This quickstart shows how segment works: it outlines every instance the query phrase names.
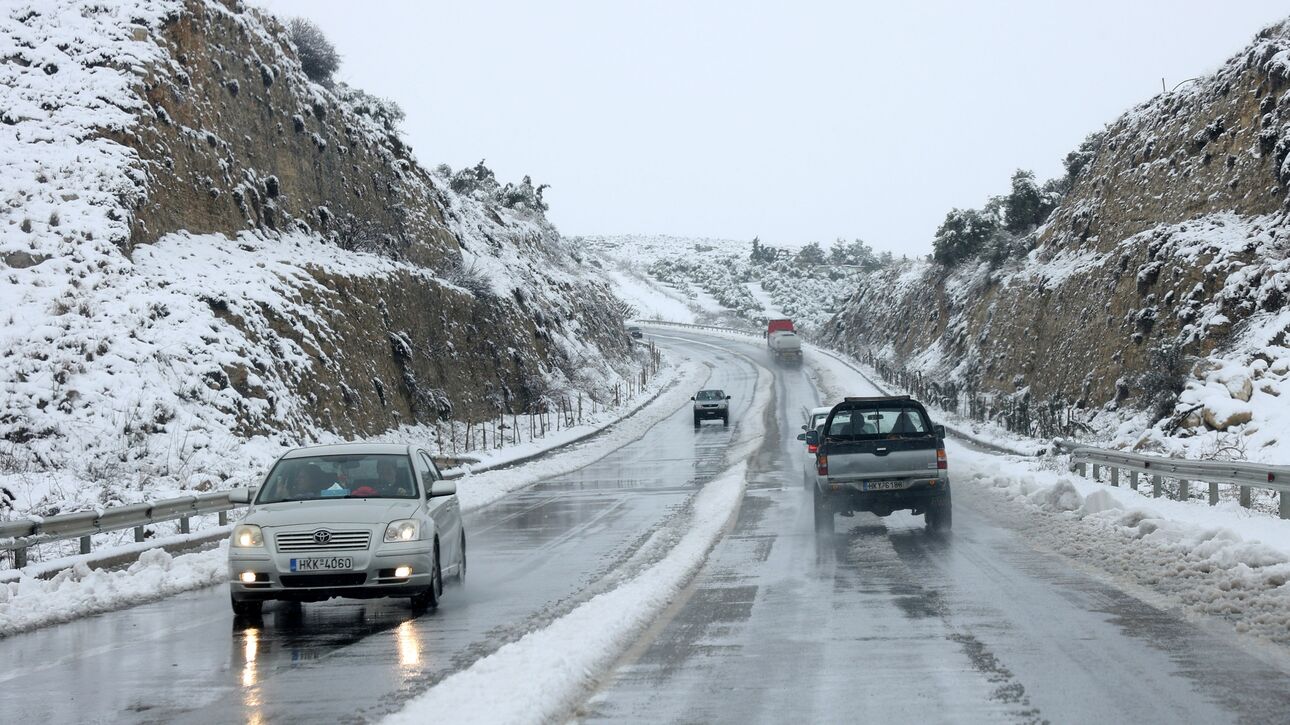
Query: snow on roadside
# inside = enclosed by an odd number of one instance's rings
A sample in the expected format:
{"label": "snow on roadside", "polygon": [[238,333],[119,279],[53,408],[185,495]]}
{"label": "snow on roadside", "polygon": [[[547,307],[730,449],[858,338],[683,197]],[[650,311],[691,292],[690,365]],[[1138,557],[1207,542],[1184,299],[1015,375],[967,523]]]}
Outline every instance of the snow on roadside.
{"label": "snow on roadside", "polygon": [[[549,625],[503,647],[445,679],[384,720],[386,724],[415,723],[449,712],[454,723],[517,723],[553,721],[570,712],[621,654],[693,578],[732,518],[744,493],[748,459],[757,449],[765,432],[764,416],[771,397],[770,372],[759,366],[754,398],[746,415],[740,419],[724,461],[731,466],[703,486],[687,505],[689,516],[673,524],[684,531],[677,544],[657,563],[615,589],[599,594]],[[494,697],[499,683],[506,683],[507,698]]]}
{"label": "snow on roadside", "polygon": [[[683,406],[708,373],[707,367],[692,361],[688,361],[679,367],[675,381],[661,394],[632,415],[612,424],[608,431],[589,442],[516,467],[463,476],[457,480],[459,498],[463,510],[468,511],[482,507],[513,491],[533,484],[541,480],[571,472],[591,464],[643,435],[647,430],[672,415]],[[546,442],[548,447],[562,445],[559,439],[548,438],[538,442]]]}
{"label": "snow on roadside", "polygon": [[49,580],[26,578],[18,582],[0,584],[0,637],[78,618],[164,598],[175,594],[216,584],[227,579],[227,543],[221,543],[217,548],[194,553],[173,555],[161,549],[152,549],[144,552],[137,561],[124,570],[115,571],[91,569],[83,563],[61,572]]}
{"label": "snow on roadside", "polygon": [[1147,588],[1193,615],[1211,615],[1228,621],[1237,631],[1286,645],[1290,639],[1290,522],[1246,510],[1231,502],[1212,507],[1165,499],[1148,499],[1130,489],[1112,486],[1043,467],[1043,463],[977,453],[952,443],[949,451],[957,505],[971,497],[971,507],[982,507],[1008,519],[1024,536],[1087,566],[1095,567],[1122,581]]}
{"label": "snow on roadside", "polygon": [[660,319],[688,323],[696,322],[696,315],[679,293],[672,292],[646,278],[641,277],[626,269],[611,269],[605,271],[605,277],[616,295],[636,308],[638,317]]}

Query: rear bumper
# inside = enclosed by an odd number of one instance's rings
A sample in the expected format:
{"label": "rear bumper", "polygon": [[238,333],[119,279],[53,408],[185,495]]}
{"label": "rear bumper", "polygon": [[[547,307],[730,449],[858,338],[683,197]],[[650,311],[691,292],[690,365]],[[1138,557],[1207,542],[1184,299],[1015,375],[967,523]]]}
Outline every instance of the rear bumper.
{"label": "rear bumper", "polygon": [[936,479],[934,484],[929,481],[916,483],[905,489],[886,491],[861,491],[853,484],[833,483],[822,477],[817,479],[824,503],[839,513],[864,511],[883,515],[900,510],[911,510],[917,513],[923,512],[931,503],[949,498],[951,494],[949,479]]}

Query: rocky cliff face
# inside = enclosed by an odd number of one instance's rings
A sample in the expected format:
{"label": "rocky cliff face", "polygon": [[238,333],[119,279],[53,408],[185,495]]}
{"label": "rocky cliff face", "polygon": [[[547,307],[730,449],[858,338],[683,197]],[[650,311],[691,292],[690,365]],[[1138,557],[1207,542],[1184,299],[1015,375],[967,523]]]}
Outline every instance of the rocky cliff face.
{"label": "rocky cliff face", "polygon": [[284,446],[331,433],[358,438],[445,419],[475,420],[540,403],[552,390],[575,389],[596,395],[620,380],[631,348],[606,287],[583,272],[581,259],[537,210],[450,191],[446,180],[421,167],[396,132],[397,112],[380,100],[346,87],[324,88],[308,80],[277,21],[234,0],[132,0],[120,3],[58,0],[8,5],[0,13],[0,155],[7,169],[0,181],[0,302],[0,369],[6,382],[0,404],[0,473],[72,470],[73,482],[119,474],[143,481],[160,475],[183,487],[229,476],[239,463],[228,451],[253,436]]}
{"label": "rocky cliff face", "polygon": [[[926,262],[868,278],[822,334],[824,340],[945,380],[989,391],[1070,402],[1089,410],[1120,406],[1152,408],[1150,377],[1178,345],[1188,361],[1212,356],[1258,368],[1287,355],[1285,300],[1290,287],[1290,227],[1286,214],[1290,175],[1290,27],[1284,23],[1267,29],[1213,76],[1160,95],[1125,114],[1105,129],[1093,155],[1033,241],[1030,256],[994,269],[985,263],[964,265],[952,272]],[[1192,382],[1204,383],[1204,370]]]}

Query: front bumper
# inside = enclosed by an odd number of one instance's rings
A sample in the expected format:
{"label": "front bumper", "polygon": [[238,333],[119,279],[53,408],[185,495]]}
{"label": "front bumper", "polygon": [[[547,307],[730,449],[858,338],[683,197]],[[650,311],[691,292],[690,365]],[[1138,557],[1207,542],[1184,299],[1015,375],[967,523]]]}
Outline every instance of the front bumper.
{"label": "front bumper", "polygon": [[728,412],[728,408],[722,407],[720,408],[698,408],[694,409],[694,417],[697,419],[721,419],[726,417]]}
{"label": "front bumper", "polygon": [[[347,551],[312,554],[308,552],[281,553],[264,548],[244,549],[230,547],[229,565],[230,591],[233,599],[241,601],[261,601],[278,599],[292,601],[319,601],[334,597],[369,598],[411,596],[425,592],[433,583],[434,556],[431,541],[419,541],[399,544],[374,544],[375,548],[363,551]],[[311,556],[353,558],[353,567],[349,569],[306,572],[292,572],[291,559]],[[401,566],[411,566],[412,573],[409,577],[395,578],[392,571]],[[240,578],[245,571],[258,575],[255,583],[244,583]]]}

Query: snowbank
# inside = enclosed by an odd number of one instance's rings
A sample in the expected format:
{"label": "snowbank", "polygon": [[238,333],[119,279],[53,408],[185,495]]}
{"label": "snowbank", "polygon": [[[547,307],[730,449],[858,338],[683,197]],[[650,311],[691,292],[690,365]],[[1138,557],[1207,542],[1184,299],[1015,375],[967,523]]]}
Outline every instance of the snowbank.
{"label": "snowbank", "polygon": [[1043,467],[1041,463],[980,454],[951,443],[950,464],[958,505],[972,495],[971,507],[981,506],[1005,517],[1026,536],[1080,563],[1152,590],[1193,615],[1219,616],[1240,631],[1284,645],[1290,642],[1290,523],[1228,503],[1213,507],[1164,499],[1148,499],[1128,488],[1118,488]]}
{"label": "snowbank", "polygon": [[125,570],[112,571],[91,569],[83,563],[59,573],[50,580],[26,578],[16,582],[0,583],[0,637],[9,636],[19,632],[142,603],[227,581],[227,543],[221,543],[218,547],[205,551],[174,556],[161,549],[148,550]]}

